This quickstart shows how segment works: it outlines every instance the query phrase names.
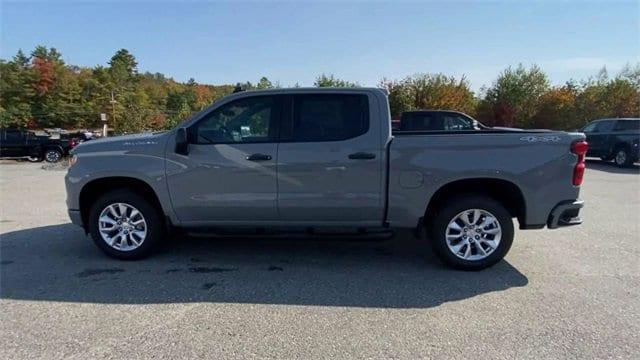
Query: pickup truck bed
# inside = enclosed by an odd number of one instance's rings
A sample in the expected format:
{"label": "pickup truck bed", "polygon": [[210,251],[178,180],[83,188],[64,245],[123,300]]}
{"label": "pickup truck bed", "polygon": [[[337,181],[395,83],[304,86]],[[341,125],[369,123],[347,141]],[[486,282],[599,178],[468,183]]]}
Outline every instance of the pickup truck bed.
{"label": "pickup truck bed", "polygon": [[392,132],[387,95],[380,89],[315,89],[283,89],[237,93],[222,99],[173,130],[163,133],[132,135],[83,143],[76,148],[66,180],[69,213],[73,222],[84,227],[101,249],[111,256],[127,259],[148,255],[169,228],[181,228],[191,232],[228,231],[252,233],[295,232],[303,229],[310,234],[329,233],[377,234],[397,228],[411,228],[427,234],[434,250],[445,263],[463,269],[473,270],[490,266],[504,257],[514,239],[512,218],[517,218],[522,229],[575,225],[581,222],[577,214],[582,206],[578,198],[587,147],[582,133],[493,129],[477,131],[425,132]]}

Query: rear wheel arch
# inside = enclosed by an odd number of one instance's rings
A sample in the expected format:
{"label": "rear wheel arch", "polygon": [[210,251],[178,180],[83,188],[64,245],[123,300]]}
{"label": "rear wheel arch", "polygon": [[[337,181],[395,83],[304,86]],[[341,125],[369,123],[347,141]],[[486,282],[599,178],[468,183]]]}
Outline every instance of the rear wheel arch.
{"label": "rear wheel arch", "polygon": [[629,150],[631,147],[629,143],[623,142],[617,142],[613,147],[612,152],[614,156],[616,152],[621,149]]}
{"label": "rear wheel arch", "polygon": [[158,196],[154,189],[145,181],[134,177],[118,176],[115,177],[107,177],[95,179],[84,185],[79,195],[79,203],[80,211],[85,229],[87,229],[88,220],[91,207],[102,195],[108,192],[116,190],[129,190],[141,196],[151,203],[159,213],[165,214]]}
{"label": "rear wheel arch", "polygon": [[513,217],[517,218],[520,224],[525,224],[526,208],[526,202],[523,194],[520,188],[512,182],[507,180],[495,178],[471,178],[453,181],[442,186],[436,191],[430,199],[425,210],[424,223],[429,225],[429,219],[432,219],[439,209],[445,204],[447,199],[465,194],[472,195],[481,195],[490,197],[501,203]]}

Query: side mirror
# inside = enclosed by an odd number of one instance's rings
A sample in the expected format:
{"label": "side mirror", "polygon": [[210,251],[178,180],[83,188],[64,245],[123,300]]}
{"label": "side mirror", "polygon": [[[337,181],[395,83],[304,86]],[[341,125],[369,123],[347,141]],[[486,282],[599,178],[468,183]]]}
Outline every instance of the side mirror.
{"label": "side mirror", "polygon": [[178,154],[184,155],[188,155],[189,151],[189,143],[187,134],[187,130],[185,128],[181,128],[177,130],[176,139],[176,143],[175,152]]}

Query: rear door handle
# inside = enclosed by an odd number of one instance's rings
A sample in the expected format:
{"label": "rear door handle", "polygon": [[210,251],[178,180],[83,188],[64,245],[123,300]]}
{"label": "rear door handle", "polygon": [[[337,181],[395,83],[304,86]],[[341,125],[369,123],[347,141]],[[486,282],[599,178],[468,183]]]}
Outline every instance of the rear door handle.
{"label": "rear door handle", "polygon": [[257,153],[256,154],[248,155],[246,158],[246,160],[251,161],[267,161],[272,159],[273,158],[269,155]]}
{"label": "rear door handle", "polygon": [[372,153],[361,152],[357,152],[357,153],[350,154],[348,157],[350,159],[362,159],[366,160],[371,159],[375,159],[376,155]]}

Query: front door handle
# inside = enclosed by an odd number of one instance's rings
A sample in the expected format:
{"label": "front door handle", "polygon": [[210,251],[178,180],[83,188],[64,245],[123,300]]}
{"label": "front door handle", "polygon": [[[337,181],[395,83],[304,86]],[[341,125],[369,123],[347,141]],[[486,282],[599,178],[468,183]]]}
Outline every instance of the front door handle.
{"label": "front door handle", "polygon": [[257,153],[255,154],[254,154],[246,156],[246,160],[251,161],[267,161],[272,159],[273,158],[269,155]]}
{"label": "front door handle", "polygon": [[375,159],[376,155],[372,153],[360,152],[358,152],[356,153],[351,154],[347,157],[350,159],[364,160]]}

